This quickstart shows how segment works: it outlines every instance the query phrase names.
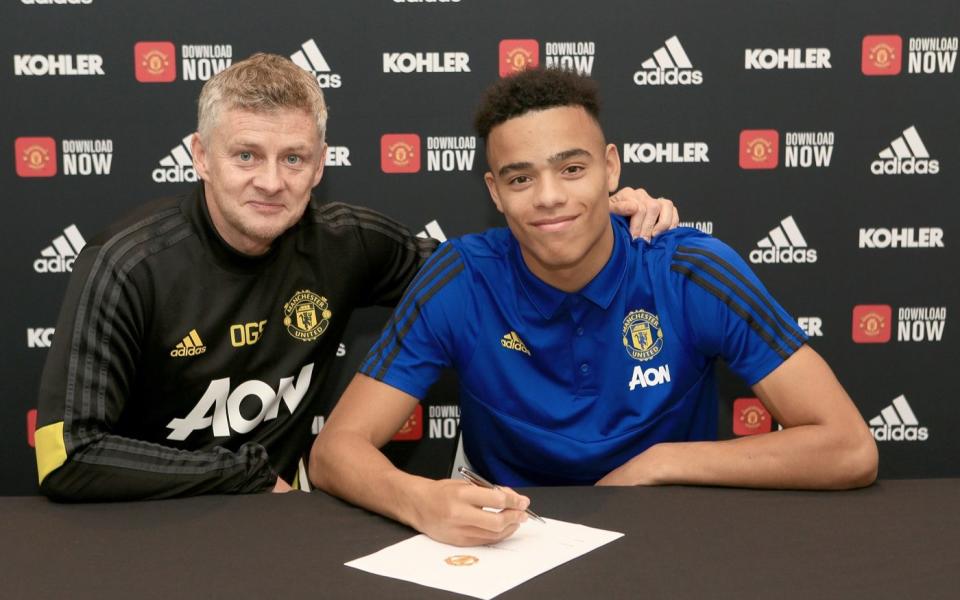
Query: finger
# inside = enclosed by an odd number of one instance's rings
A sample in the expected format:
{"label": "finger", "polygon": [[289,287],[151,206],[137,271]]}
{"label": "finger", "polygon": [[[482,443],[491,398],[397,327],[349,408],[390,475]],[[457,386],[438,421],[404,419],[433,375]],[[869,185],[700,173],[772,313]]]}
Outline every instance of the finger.
{"label": "finger", "polygon": [[652,231],[652,235],[655,236],[666,231],[671,228],[674,215],[676,212],[672,200],[661,198],[657,200],[660,207],[659,218],[653,227]]}
{"label": "finger", "polygon": [[641,236],[644,222],[649,217],[649,212],[647,206],[642,203],[635,203],[636,207],[635,211],[630,218],[629,228],[631,237],[635,239]]}
{"label": "finger", "polygon": [[638,203],[629,193],[634,191],[629,188],[624,188],[609,197],[609,206],[612,213],[628,217],[636,213],[638,207]]}
{"label": "finger", "polygon": [[497,543],[512,536],[518,529],[520,525],[515,525],[500,532],[492,532],[467,526],[459,529],[453,538],[449,543],[459,546],[482,546]]}
{"label": "finger", "polygon": [[502,537],[507,531],[514,530],[528,519],[526,512],[509,509],[494,513],[481,510],[476,511],[467,518],[460,521],[459,526],[472,528],[486,536],[493,538]]}
{"label": "finger", "polygon": [[679,212],[676,206],[674,206],[673,213],[673,217],[671,221],[671,229],[675,228],[679,226],[680,218]]}
{"label": "finger", "polygon": [[651,209],[647,210],[641,225],[638,238],[639,236],[649,242],[651,241],[656,223],[663,213],[660,205],[654,204]]}
{"label": "finger", "polygon": [[529,505],[530,501],[528,497],[520,495],[511,489],[499,487],[495,489],[482,488],[470,485],[459,490],[459,496],[462,501],[479,508],[484,507],[498,509],[516,509],[523,510]]}
{"label": "finger", "polygon": [[520,510],[522,511],[529,507],[530,503],[529,497],[520,494],[513,490],[512,488],[504,486],[499,486],[499,491],[505,494],[504,502],[501,508],[508,509]]}

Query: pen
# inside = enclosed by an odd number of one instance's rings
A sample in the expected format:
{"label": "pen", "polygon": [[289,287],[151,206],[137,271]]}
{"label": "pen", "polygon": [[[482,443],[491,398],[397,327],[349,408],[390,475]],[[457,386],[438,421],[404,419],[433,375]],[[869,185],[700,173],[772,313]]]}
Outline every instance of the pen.
{"label": "pen", "polygon": [[[482,488],[493,489],[500,489],[497,485],[491,483],[481,476],[475,473],[463,466],[458,467],[458,472],[467,480],[472,484]],[[530,517],[542,523],[546,523],[541,517],[528,508],[525,511]]]}

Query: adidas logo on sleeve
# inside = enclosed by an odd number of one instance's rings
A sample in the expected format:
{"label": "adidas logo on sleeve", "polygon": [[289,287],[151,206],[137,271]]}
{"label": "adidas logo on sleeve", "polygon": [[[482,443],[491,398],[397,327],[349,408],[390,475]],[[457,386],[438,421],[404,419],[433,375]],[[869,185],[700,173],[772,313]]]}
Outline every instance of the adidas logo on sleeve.
{"label": "adidas logo on sleeve", "polygon": [[646,60],[641,64],[641,70],[636,71],[634,75],[634,81],[637,86],[656,85],[700,85],[703,80],[702,72],[693,68],[692,64],[677,36],[673,36],[665,42],[664,46],[658,49],[653,53],[653,57]]}
{"label": "adidas logo on sleeve", "polygon": [[176,357],[182,357],[195,356],[206,352],[206,347],[203,343],[196,329],[192,329],[186,337],[172,349],[169,356]]}
{"label": "adidas logo on sleeve", "polygon": [[755,264],[800,263],[815,263],[817,259],[817,253],[815,249],[810,248],[792,216],[788,216],[780,222],[779,226],[769,231],[768,235],[757,243],[757,248],[751,251],[749,255],[750,262]]}
{"label": "adidas logo on sleeve", "polygon": [[38,273],[56,273],[71,272],[74,261],[86,243],[75,224],[64,229],[63,234],[55,238],[50,245],[41,251],[41,257],[34,261],[34,270]]}
{"label": "adidas logo on sleeve", "polygon": [[931,175],[939,173],[939,160],[931,159],[927,149],[914,126],[910,126],[886,148],[878,154],[878,159],[871,162],[870,171],[875,175],[896,175],[905,174]]}
{"label": "adidas logo on sleeve", "polygon": [[290,57],[293,62],[298,66],[314,75],[318,83],[321,88],[340,88],[342,83],[340,74],[332,73],[330,67],[313,38],[312,38],[301,44],[301,49],[293,53]]}
{"label": "adidas logo on sleeve", "polygon": [[168,155],[159,161],[159,167],[152,172],[152,177],[155,182],[162,183],[196,182],[198,178],[193,167],[191,149],[191,140],[193,133],[184,137],[178,145],[171,149]]}
{"label": "adidas logo on sleeve", "polygon": [[928,428],[920,426],[918,420],[904,395],[902,394],[892,401],[891,405],[881,410],[880,414],[869,421],[869,426],[872,434],[877,441],[926,441],[929,437]]}

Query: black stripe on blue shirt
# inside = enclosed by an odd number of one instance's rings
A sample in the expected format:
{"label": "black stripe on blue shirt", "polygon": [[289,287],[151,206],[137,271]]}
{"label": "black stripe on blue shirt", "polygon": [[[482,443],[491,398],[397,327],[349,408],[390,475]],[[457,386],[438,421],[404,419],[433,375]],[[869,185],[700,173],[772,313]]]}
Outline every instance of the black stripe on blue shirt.
{"label": "black stripe on blue shirt", "polygon": [[421,309],[434,295],[463,270],[464,266],[459,252],[455,251],[452,244],[448,244],[435,253],[424,266],[413,281],[382,332],[379,341],[370,351],[359,372],[378,379],[383,378],[399,351],[401,342],[419,316]]}
{"label": "black stripe on blue shirt", "polygon": [[713,285],[703,277],[682,265],[673,264],[671,270],[682,274],[714,295],[748,323],[752,329],[756,331],[781,358],[788,359],[791,353],[785,351],[762,326],[756,320],[753,315],[733,300],[731,296]]}
{"label": "black stripe on blue shirt", "polygon": [[[714,253],[700,248],[680,246],[674,257],[674,261],[684,261],[700,267],[738,295],[755,313],[759,315],[778,336],[783,339],[787,347],[794,351],[805,342],[804,336],[798,334],[796,325],[784,319],[769,295],[763,292],[738,269],[732,266],[721,257]],[[713,265],[684,254],[693,254],[702,256],[712,261]],[[725,271],[727,276],[723,275],[714,265],[720,265]],[[756,304],[754,298],[759,299],[763,307]],[[747,293],[743,288],[747,289],[753,296]],[[737,282],[731,281],[730,276]]]}

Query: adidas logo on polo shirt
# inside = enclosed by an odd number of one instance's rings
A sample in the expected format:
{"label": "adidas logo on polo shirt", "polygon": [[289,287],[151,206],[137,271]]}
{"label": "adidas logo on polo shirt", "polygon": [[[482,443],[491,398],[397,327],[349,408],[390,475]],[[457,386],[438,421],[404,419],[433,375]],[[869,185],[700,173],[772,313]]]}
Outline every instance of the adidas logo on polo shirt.
{"label": "adidas logo on polo shirt", "polygon": [[817,251],[807,247],[807,243],[791,215],[781,221],[780,225],[771,230],[768,235],[757,243],[758,247],[750,252],[749,259],[753,264],[766,263],[813,263],[817,261]]}
{"label": "adidas logo on polo shirt", "polygon": [[927,427],[921,427],[905,396],[901,394],[892,401],[891,405],[881,410],[880,414],[869,421],[870,430],[877,441],[925,441],[930,437]]}
{"label": "adidas logo on polo shirt", "polygon": [[501,345],[505,348],[525,353],[529,356],[531,353],[515,331],[511,331],[504,335],[501,340]]}
{"label": "adidas logo on polo shirt", "polygon": [[641,70],[636,71],[634,75],[634,81],[636,85],[698,85],[702,83],[703,78],[701,70],[695,70],[677,36],[667,39],[664,45],[653,53],[653,57],[648,59],[641,64]]}
{"label": "adidas logo on polo shirt", "polygon": [[197,176],[192,164],[191,143],[192,133],[184,137],[178,145],[171,149],[168,155],[159,161],[159,167],[152,172],[152,177],[155,182],[164,183],[197,182]]}
{"label": "adidas logo on polo shirt", "polygon": [[931,159],[928,151],[914,126],[910,126],[886,148],[879,153],[878,158],[871,163],[870,170],[875,175],[924,174],[937,174],[939,170],[939,160]]}
{"label": "adidas logo on polo shirt", "polygon": [[192,329],[186,337],[172,349],[169,356],[176,357],[194,356],[206,352],[206,347],[203,343],[196,329]]}
{"label": "adidas logo on polo shirt", "polygon": [[41,257],[34,261],[34,270],[38,273],[54,273],[71,272],[76,257],[86,244],[76,225],[71,225],[64,229],[63,235],[56,237],[49,246],[41,250]]}
{"label": "adidas logo on polo shirt", "polygon": [[312,37],[301,45],[301,49],[293,53],[290,57],[295,64],[314,75],[318,83],[321,88],[340,88],[342,83],[340,74],[331,73],[331,68],[320,51],[318,46]]}

